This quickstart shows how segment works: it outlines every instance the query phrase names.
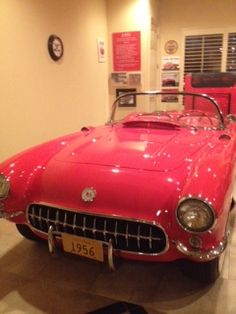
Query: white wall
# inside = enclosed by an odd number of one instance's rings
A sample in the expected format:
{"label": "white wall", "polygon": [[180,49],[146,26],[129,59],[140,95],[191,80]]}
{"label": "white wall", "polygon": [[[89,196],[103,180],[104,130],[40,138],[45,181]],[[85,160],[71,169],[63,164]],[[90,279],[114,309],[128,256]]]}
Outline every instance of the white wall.
{"label": "white wall", "polygon": [[[109,76],[112,71],[112,51],[111,36],[113,32],[134,31],[141,31],[142,45],[141,58],[142,90],[160,88],[160,78],[161,58],[166,55],[164,48],[166,41],[173,39],[178,42],[179,48],[175,55],[180,57],[183,66],[183,34],[186,29],[196,30],[214,28],[222,29],[228,27],[236,30],[236,0],[201,0],[197,1],[181,0],[52,0],[0,0],[0,40],[1,44],[0,57],[0,144],[0,162],[9,156],[25,148],[60,135],[78,130],[83,125],[101,124],[108,120],[111,102],[115,94],[115,89],[108,90],[108,82]],[[53,62],[50,58],[47,49],[47,38],[54,33],[58,35],[63,39],[65,50],[63,60],[57,63]],[[96,41],[97,37],[104,37],[107,43],[107,50],[108,54],[106,63],[98,63]],[[158,38],[156,52],[151,50],[150,45],[152,35],[151,30],[151,17],[155,18],[158,29]]]}
{"label": "white wall", "polygon": [[[153,62],[153,55],[151,52],[151,19],[154,18],[158,22],[158,0],[108,0],[107,3],[108,30],[109,36],[109,50],[110,54],[109,61],[109,76],[114,70],[112,61],[112,33],[123,32],[140,31],[141,35],[141,86],[131,86],[127,85],[123,86],[114,85],[110,80],[109,96],[110,94],[110,104],[114,101],[116,94],[116,88],[135,88],[138,90],[145,90],[156,89],[156,80],[152,78],[156,76],[156,67],[152,67]],[[133,108],[119,108],[119,111],[116,117],[120,118],[130,112],[128,111],[133,111]],[[155,59],[154,62],[156,66],[156,60]],[[156,54],[154,57],[156,59]]]}
{"label": "white wall", "polygon": [[[108,115],[108,100],[107,81],[108,63],[98,63],[96,41],[97,37],[103,37],[107,40],[106,0],[91,0],[87,1],[81,0],[0,0],[0,40],[1,44],[0,59],[0,141],[1,145],[0,152],[0,161],[25,148],[60,135],[78,130],[83,124],[100,124],[106,122]],[[63,59],[57,64],[50,59],[47,49],[47,40],[50,34],[57,34],[63,41],[65,49]]]}
{"label": "white wall", "polygon": [[[159,0],[159,11],[160,33],[160,45],[159,70],[161,66],[161,58],[167,55],[164,48],[165,44],[168,40],[176,40],[179,46],[178,50],[173,56],[181,56],[181,76],[183,76],[184,54],[184,36],[186,33],[199,34],[204,34],[206,30],[210,33],[218,32],[222,33],[228,29],[233,32],[236,32],[236,0],[230,0],[225,1],[219,0],[200,0],[196,1],[182,0]],[[158,75],[160,78],[160,70]]]}

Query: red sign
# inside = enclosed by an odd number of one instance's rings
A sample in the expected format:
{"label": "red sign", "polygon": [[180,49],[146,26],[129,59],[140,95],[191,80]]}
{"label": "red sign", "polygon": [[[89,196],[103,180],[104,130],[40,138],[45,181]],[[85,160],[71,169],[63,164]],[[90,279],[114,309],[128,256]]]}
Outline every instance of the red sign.
{"label": "red sign", "polygon": [[114,71],[141,71],[141,49],[140,51],[141,36],[139,31],[135,31],[133,32],[128,32],[114,33],[112,34],[113,52],[113,67]]}

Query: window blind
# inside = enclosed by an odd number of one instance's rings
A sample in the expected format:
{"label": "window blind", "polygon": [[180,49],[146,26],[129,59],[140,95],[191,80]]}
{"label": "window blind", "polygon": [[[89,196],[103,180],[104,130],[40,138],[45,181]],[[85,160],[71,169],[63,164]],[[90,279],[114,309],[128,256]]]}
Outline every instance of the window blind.
{"label": "window blind", "polygon": [[209,72],[221,71],[222,54],[223,44],[223,34],[210,34],[208,35],[193,35],[185,37],[185,48],[184,69],[184,73]]}
{"label": "window blind", "polygon": [[228,41],[227,54],[226,71],[230,72],[235,71],[236,71],[236,33],[229,33],[228,36]]}

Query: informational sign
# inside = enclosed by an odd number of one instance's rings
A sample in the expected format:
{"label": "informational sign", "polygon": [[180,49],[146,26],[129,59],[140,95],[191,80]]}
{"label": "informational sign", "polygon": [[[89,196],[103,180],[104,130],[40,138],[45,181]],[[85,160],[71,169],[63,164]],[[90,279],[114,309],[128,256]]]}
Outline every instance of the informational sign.
{"label": "informational sign", "polygon": [[97,38],[97,45],[98,61],[100,63],[104,63],[106,60],[106,54],[105,43],[103,38]]}
{"label": "informational sign", "polygon": [[162,70],[165,71],[179,71],[180,69],[180,58],[179,56],[175,56],[167,57],[166,56],[162,58]]}
{"label": "informational sign", "polygon": [[137,86],[141,85],[141,73],[129,73],[128,78],[128,84],[130,85]]}
{"label": "informational sign", "polygon": [[112,34],[113,54],[113,70],[116,71],[126,71],[124,72],[133,71],[141,71],[141,35],[139,31],[135,31],[133,32],[126,32],[114,33]]}
{"label": "informational sign", "polygon": [[179,72],[162,72],[161,77],[161,81],[162,87],[174,87],[179,86]]}
{"label": "informational sign", "polygon": [[128,81],[127,73],[125,72],[120,72],[118,73],[114,72],[112,73],[111,74],[111,80],[112,86],[116,86],[127,85]]}

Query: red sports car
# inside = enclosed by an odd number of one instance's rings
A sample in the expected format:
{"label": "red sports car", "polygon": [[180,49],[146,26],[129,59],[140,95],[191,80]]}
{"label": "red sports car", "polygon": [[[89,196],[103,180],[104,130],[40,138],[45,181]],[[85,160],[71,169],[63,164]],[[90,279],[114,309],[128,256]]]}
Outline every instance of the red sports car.
{"label": "red sports car", "polygon": [[[232,207],[232,196],[235,177],[236,137],[236,124],[234,115],[223,116],[217,103],[209,96],[186,93],[167,93],[178,98],[178,104],[168,104],[169,108],[165,111],[158,110],[160,103],[159,97],[165,96],[165,92],[138,92],[131,95],[136,98],[136,108],[119,108],[118,103],[126,94],[118,97],[113,106],[111,117],[106,125],[98,127],[84,127],[78,132],[43,144],[23,152],[0,164],[0,217],[12,221],[23,236],[34,241],[48,241],[49,251],[54,254],[57,249],[102,261],[107,260],[111,269],[115,269],[115,257],[120,258],[157,262],[164,261],[187,260],[186,269],[191,270],[193,276],[206,282],[212,282],[219,276],[223,254],[227,246],[229,213]],[[178,105],[178,110],[172,107]]]}

